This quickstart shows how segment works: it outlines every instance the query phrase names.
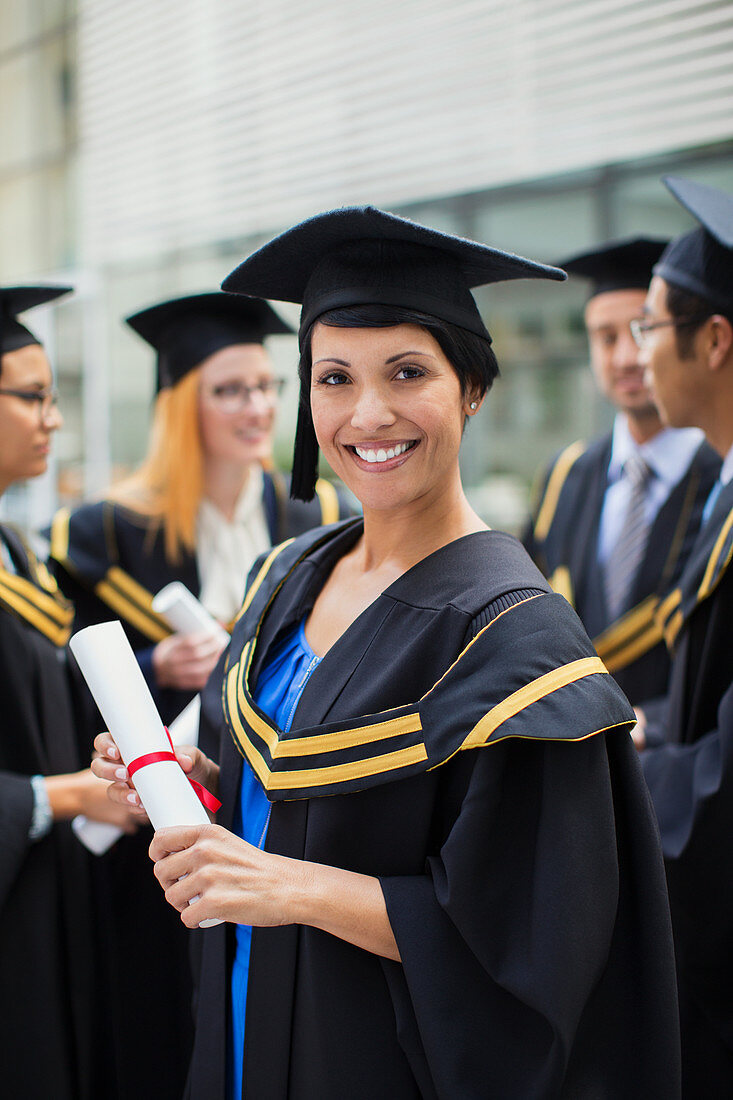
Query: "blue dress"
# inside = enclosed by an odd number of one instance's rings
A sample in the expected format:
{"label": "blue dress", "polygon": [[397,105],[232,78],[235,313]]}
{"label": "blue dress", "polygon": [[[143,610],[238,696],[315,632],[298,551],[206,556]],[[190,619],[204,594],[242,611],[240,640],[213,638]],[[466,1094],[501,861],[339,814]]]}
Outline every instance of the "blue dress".
{"label": "blue dress", "polygon": [[[321,659],[313,653],[306,639],[303,620],[292,629],[274,650],[272,658],[260,673],[254,698],[258,706],[284,731],[289,730],[301,695],[311,674]],[[242,1094],[243,1053],[248,975],[252,928],[246,925],[237,925],[235,954],[231,977],[231,1023],[229,1039],[228,1079],[230,1100],[239,1100]],[[249,843],[259,848],[264,844],[270,815],[271,805],[253,772],[245,760],[243,768],[239,802],[232,830]]]}

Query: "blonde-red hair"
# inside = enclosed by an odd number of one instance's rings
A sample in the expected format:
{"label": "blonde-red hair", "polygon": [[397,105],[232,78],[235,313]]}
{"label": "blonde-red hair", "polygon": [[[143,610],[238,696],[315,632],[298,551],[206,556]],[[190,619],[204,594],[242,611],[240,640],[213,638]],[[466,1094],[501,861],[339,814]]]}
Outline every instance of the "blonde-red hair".
{"label": "blonde-red hair", "polygon": [[108,497],[143,515],[155,518],[154,531],[163,530],[165,555],[171,563],[179,562],[183,553],[195,552],[196,520],[204,486],[204,458],[199,420],[198,398],[200,371],[198,367],[188,372],[171,388],[162,389],[156,399],[148,452],[140,468],[111,491]]}

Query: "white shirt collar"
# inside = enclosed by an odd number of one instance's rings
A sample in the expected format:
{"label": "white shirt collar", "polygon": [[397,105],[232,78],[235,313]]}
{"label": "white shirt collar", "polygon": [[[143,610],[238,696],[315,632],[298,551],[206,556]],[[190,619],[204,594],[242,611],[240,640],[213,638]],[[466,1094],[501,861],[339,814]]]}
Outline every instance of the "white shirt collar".
{"label": "white shirt collar", "polygon": [[250,470],[247,480],[236,501],[232,521],[228,520],[213,502],[202,496],[199,507],[199,519],[218,528],[229,528],[245,524],[251,515],[261,508],[264,488],[264,474],[260,467],[253,466]]}
{"label": "white shirt collar", "polygon": [[208,611],[222,622],[227,622],[235,615],[241,604],[247,575],[256,558],[270,547],[270,537],[263,502],[264,475],[260,467],[252,468],[247,481],[236,503],[233,519],[229,521],[210,500],[205,498],[200,502],[196,534],[197,561],[201,586],[199,598]]}
{"label": "white shirt collar", "polygon": [[733,445],[725,457],[719,476],[719,479],[722,485],[725,485],[733,479]]}
{"label": "white shirt collar", "polygon": [[698,428],[685,428],[679,429],[665,428],[643,445],[636,444],[631,435],[626,416],[619,412],[614,420],[611,458],[608,470],[608,480],[611,484],[620,478],[624,462],[634,452],[638,452],[653,470],[657,478],[670,489],[679,482],[686,472],[694,455],[704,438],[703,433]]}

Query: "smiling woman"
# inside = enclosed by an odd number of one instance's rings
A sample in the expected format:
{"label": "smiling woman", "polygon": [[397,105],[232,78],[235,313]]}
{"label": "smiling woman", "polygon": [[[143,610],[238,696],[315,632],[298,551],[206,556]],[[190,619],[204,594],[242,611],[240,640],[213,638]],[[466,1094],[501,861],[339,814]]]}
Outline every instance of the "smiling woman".
{"label": "smiling woman", "polygon": [[[321,214],[282,235],[248,258],[224,284],[227,290],[302,302],[299,414],[292,491],[307,501],[313,494],[319,448],[363,505],[364,517],[284,543],[255,564],[226,658],[203,693],[202,732],[208,745],[219,735],[218,764],[197,749],[186,750],[183,765],[196,779],[217,786],[223,803],[218,825],[158,832],[150,848],[157,878],[187,928],[213,915],[230,923],[205,931],[195,1044],[187,1094],[192,1100],[434,1098],[678,1095],[672,948],[660,853],[629,730],[635,717],[566,602],[551,590],[514,538],[486,528],[463,494],[458,457],[464,427],[496,376],[496,361],[470,287],[512,278],[563,278],[562,272],[365,207]],[[114,779],[120,756],[107,735],[98,738],[97,774]],[[116,800],[132,796],[121,779],[109,789]]]}

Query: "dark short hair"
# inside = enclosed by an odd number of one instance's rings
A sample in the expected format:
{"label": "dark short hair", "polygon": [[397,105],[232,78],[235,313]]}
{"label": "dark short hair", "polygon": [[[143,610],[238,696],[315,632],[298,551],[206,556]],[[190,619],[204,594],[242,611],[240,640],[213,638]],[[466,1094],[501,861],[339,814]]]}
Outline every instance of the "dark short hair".
{"label": "dark short hair", "polygon": [[668,283],[666,290],[666,303],[671,316],[676,319],[695,318],[689,323],[675,327],[677,352],[682,359],[691,358],[695,336],[710,316],[722,313],[733,325],[733,316],[723,312],[705,298]]}
{"label": "dark short hair", "polygon": [[413,309],[380,305],[362,305],[330,310],[319,316],[303,337],[299,367],[299,376],[306,396],[312,366],[311,341],[314,324],[318,322],[334,327],[355,328],[380,328],[411,324],[425,329],[434,337],[458,377],[464,397],[475,387],[481,397],[490,389],[499,372],[498,362],[489,341],[458,326]]}

